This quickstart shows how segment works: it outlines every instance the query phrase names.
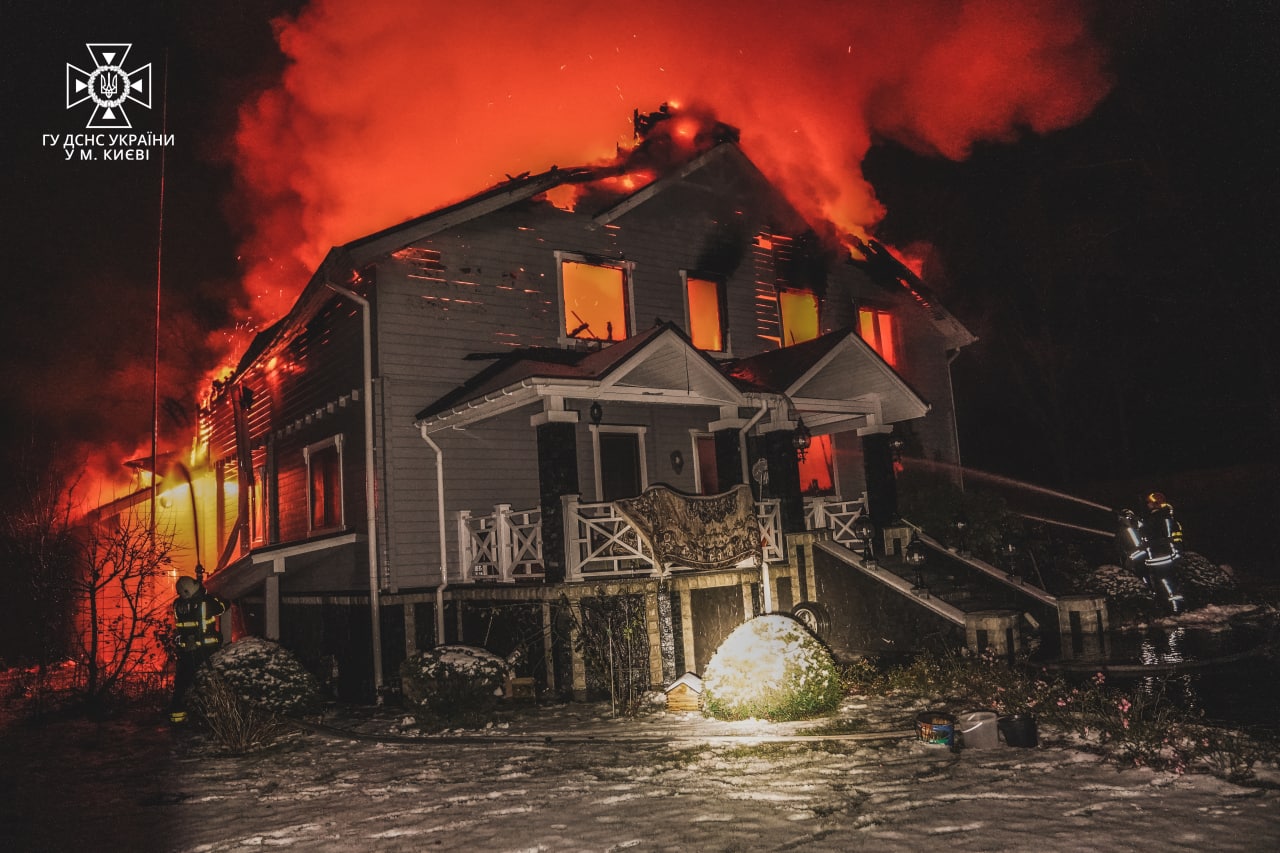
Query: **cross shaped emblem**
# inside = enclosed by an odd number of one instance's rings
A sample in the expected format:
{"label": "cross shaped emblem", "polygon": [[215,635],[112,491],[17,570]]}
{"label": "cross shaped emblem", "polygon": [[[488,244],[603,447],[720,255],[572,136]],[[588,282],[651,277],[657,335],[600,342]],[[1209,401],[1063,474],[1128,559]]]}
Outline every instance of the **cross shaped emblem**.
{"label": "cross shaped emblem", "polygon": [[86,127],[90,129],[123,129],[132,127],[125,109],[125,103],[132,101],[147,109],[151,109],[151,63],[127,72],[124,65],[132,44],[91,44],[85,44],[96,67],[87,71],[70,63],[66,65],[67,108],[70,109],[86,101],[92,101],[94,108]]}

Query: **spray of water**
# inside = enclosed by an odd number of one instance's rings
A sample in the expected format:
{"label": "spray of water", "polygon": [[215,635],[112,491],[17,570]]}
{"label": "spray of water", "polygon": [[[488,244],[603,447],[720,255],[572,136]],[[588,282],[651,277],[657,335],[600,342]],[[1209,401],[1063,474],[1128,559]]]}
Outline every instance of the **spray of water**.
{"label": "spray of water", "polygon": [[1110,513],[1114,513],[1114,508],[1094,501],[1015,478],[949,463],[934,460],[912,459],[910,464],[924,467],[943,468],[963,473],[965,478],[973,478],[1019,489],[1029,492],[1062,499]]}

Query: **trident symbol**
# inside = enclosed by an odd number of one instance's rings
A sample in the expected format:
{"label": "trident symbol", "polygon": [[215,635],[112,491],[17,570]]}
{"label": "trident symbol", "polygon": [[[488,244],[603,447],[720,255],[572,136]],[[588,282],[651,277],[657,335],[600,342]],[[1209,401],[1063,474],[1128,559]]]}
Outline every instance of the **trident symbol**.
{"label": "trident symbol", "polygon": [[101,93],[104,98],[109,99],[114,99],[118,93],[119,87],[119,75],[114,73],[108,73],[100,76],[101,88]]}

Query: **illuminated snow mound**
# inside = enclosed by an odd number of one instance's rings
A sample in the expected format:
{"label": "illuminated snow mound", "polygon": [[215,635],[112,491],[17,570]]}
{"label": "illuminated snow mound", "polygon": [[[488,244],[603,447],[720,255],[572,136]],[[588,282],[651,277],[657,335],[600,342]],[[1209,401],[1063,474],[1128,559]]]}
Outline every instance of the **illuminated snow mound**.
{"label": "illuminated snow mound", "polygon": [[768,615],[754,618],[735,629],[714,654],[704,673],[704,710],[707,715],[726,720],[757,718],[775,721],[802,719],[823,714],[836,709],[842,695],[841,683],[835,663],[827,649],[800,623],[788,616]]}

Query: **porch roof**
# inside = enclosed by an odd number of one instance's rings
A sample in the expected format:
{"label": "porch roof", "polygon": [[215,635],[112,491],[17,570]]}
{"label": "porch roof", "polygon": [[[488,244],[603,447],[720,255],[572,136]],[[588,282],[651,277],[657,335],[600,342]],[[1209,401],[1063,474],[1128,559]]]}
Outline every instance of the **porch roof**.
{"label": "porch roof", "polygon": [[783,395],[791,400],[800,414],[808,418],[810,427],[821,426],[860,416],[867,426],[888,424],[924,416],[931,406],[877,353],[852,329],[840,329],[806,342],[741,359],[724,366],[727,373],[745,390]]}
{"label": "porch roof", "polygon": [[229,599],[239,598],[262,584],[269,576],[302,571],[321,563],[337,551],[350,548],[365,541],[363,534],[345,531],[327,536],[258,548],[225,567],[210,574],[205,580],[206,587],[216,594]]}
{"label": "porch roof", "polygon": [[519,350],[494,356],[495,362],[419,412],[414,422],[427,432],[466,425],[544,398],[570,398],[712,406],[749,405],[745,395],[719,368],[715,361],[694,347],[678,327],[664,322],[629,338],[589,352],[541,349]]}

